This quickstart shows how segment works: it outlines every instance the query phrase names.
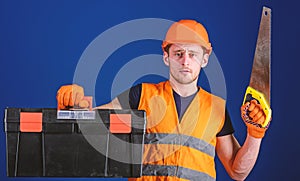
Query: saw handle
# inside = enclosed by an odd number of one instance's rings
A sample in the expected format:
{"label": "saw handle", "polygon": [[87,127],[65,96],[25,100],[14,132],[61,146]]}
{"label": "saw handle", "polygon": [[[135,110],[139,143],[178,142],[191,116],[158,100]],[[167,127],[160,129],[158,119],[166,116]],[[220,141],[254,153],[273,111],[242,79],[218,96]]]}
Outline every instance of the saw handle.
{"label": "saw handle", "polygon": [[[264,123],[263,124],[259,124],[259,127],[266,128],[268,125],[271,119],[272,111],[267,101],[262,93],[256,90],[249,86],[248,87],[245,94],[243,104],[246,104],[244,103],[249,102],[254,99],[261,105],[264,113],[265,113],[266,119]],[[250,119],[249,122],[252,123],[251,120],[250,116],[248,115],[249,119]],[[246,113],[248,114],[250,113]],[[254,122],[253,124],[255,124]]]}

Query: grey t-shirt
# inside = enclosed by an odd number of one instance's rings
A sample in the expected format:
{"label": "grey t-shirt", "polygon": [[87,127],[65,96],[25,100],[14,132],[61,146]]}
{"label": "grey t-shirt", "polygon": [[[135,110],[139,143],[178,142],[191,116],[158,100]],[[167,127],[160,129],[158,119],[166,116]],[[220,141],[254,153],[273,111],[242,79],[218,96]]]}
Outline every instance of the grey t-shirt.
{"label": "grey t-shirt", "polygon": [[190,104],[194,98],[197,92],[189,96],[185,97],[183,97],[178,94],[173,89],[173,96],[175,100],[177,112],[179,120],[180,122],[182,118],[182,117],[184,114],[187,108]]}

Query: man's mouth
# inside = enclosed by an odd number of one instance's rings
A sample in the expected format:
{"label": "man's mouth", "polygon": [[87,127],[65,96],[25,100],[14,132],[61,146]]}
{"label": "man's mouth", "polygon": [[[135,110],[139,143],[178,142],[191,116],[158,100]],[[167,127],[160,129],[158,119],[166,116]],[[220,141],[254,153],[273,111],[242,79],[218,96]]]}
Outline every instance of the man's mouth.
{"label": "man's mouth", "polygon": [[181,69],[180,72],[185,73],[191,73],[191,70],[186,68],[185,69]]}

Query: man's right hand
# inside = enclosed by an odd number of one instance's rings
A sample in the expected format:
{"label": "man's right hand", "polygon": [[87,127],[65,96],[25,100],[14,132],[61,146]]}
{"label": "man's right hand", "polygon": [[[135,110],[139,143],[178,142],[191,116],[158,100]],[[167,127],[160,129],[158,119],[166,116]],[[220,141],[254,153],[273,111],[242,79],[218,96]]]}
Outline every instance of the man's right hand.
{"label": "man's right hand", "polygon": [[80,106],[80,104],[83,104],[85,100],[83,100],[84,94],[84,88],[76,84],[71,84],[73,85],[67,85],[61,86],[59,90],[58,89],[56,98],[58,103],[58,109],[65,109],[68,107]]}

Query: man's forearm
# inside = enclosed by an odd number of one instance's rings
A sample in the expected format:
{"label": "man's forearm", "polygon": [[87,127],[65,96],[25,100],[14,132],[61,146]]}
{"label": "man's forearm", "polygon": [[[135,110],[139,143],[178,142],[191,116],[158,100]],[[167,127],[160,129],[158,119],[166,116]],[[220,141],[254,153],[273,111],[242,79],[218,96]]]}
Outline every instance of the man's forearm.
{"label": "man's forearm", "polygon": [[112,101],[106,104],[99,106],[98,106],[93,109],[122,109],[122,107],[118,99],[119,98],[114,98]]}
{"label": "man's forearm", "polygon": [[262,138],[255,138],[251,136],[248,134],[246,139],[243,145],[238,151],[236,155],[232,165],[232,172],[231,174],[234,179],[239,180],[243,180],[247,177],[254,166],[258,156]]}

